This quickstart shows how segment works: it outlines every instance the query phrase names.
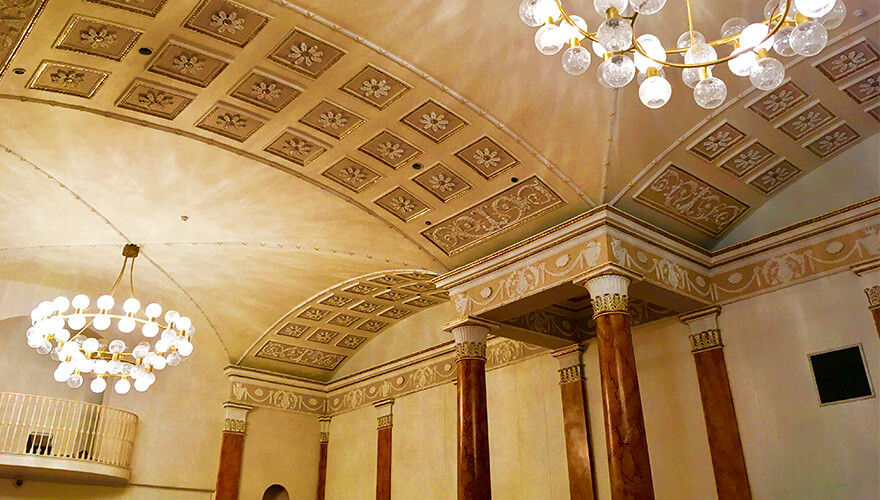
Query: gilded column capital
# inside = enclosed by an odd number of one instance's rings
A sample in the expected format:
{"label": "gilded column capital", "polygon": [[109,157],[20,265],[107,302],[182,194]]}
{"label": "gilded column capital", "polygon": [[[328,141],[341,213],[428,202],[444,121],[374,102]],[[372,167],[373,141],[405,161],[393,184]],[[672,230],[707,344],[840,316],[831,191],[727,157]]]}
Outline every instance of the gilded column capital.
{"label": "gilded column capital", "polygon": [[687,324],[691,331],[689,338],[691,345],[691,352],[694,353],[711,349],[723,347],[719,327],[718,329],[717,319],[721,312],[721,306],[711,306],[680,315],[679,318],[683,323]]}
{"label": "gilded column capital", "polygon": [[583,380],[584,378],[582,363],[582,354],[585,350],[584,346],[580,344],[573,344],[554,351],[551,353],[557,360],[560,366],[559,370],[560,380],[560,384]]}
{"label": "gilded column capital", "polygon": [[690,335],[689,337],[691,344],[691,352],[695,353],[712,349],[723,347],[720,330],[716,329],[710,329]]}
{"label": "gilded column capital", "polygon": [[254,407],[233,402],[225,402],[223,405],[225,413],[223,432],[235,433],[242,434],[246,434],[246,423],[247,413]]}
{"label": "gilded column capital", "polygon": [[393,418],[392,409],[394,401],[392,397],[375,402],[374,405],[378,412],[377,419],[377,429],[391,428],[393,424]]}
{"label": "gilded column capital", "polygon": [[869,309],[876,309],[880,308],[880,286],[873,286],[864,290],[868,300],[869,305],[868,306]]}
{"label": "gilded column capital", "polygon": [[572,283],[587,288],[591,297],[594,317],[609,313],[619,313],[628,314],[628,287],[631,283],[641,280],[642,276],[618,265],[608,263],[597,267],[575,278]]}
{"label": "gilded column capital", "polygon": [[320,428],[319,437],[319,443],[328,443],[330,435],[329,430],[330,423],[332,418],[328,416],[322,416],[318,418]]}
{"label": "gilded column capital", "polygon": [[472,317],[463,317],[452,321],[443,325],[443,330],[452,333],[455,341],[456,355],[458,359],[473,358],[486,360],[486,343],[489,332],[498,329],[499,325],[496,323]]}

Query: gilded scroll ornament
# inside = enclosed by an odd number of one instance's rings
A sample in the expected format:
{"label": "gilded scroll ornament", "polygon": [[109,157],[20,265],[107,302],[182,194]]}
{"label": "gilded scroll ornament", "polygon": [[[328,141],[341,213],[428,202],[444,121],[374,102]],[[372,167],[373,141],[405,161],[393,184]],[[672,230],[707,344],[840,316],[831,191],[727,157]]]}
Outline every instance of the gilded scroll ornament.
{"label": "gilded scroll ornament", "polygon": [[461,343],[456,343],[456,355],[457,359],[470,358],[477,358],[486,359],[486,343],[482,342],[463,342]]}
{"label": "gilded scroll ornament", "polygon": [[723,347],[720,330],[716,329],[710,329],[689,336],[692,348],[692,353]]}

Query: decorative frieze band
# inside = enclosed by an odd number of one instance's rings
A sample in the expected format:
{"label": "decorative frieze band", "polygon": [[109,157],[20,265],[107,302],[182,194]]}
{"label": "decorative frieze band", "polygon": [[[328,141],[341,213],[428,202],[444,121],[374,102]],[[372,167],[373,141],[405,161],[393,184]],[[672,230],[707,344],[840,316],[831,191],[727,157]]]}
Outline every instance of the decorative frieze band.
{"label": "decorative frieze band", "polygon": [[377,429],[389,428],[393,426],[393,415],[392,414],[381,416],[377,418],[378,423]]}
{"label": "decorative frieze band", "polygon": [[710,329],[689,336],[692,348],[692,353],[723,347],[720,331],[719,329]]}
{"label": "decorative frieze band", "polygon": [[456,354],[457,359],[473,358],[486,359],[487,344],[483,342],[463,342],[455,344]]}
{"label": "decorative frieze band", "polygon": [[864,289],[866,295],[868,299],[869,306],[867,307],[870,309],[875,309],[880,308],[880,286],[872,286],[874,287]]}
{"label": "decorative frieze band", "polygon": [[235,433],[246,434],[246,423],[245,421],[229,418],[225,418],[224,423],[223,432]]}
{"label": "decorative frieze band", "polygon": [[584,379],[583,372],[581,365],[575,365],[569,367],[563,368],[559,370],[560,380],[560,384],[564,384],[577,381],[580,381]]}

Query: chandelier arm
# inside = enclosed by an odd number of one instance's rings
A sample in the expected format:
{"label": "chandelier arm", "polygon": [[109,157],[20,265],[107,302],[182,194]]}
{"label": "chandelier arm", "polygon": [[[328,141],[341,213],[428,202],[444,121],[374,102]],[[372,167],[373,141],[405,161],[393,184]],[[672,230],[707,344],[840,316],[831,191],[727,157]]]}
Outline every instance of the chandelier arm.
{"label": "chandelier arm", "polygon": [[694,30],[692,16],[691,0],[686,0],[687,12],[688,21],[690,38],[692,47],[695,43]]}
{"label": "chandelier arm", "polygon": [[133,270],[134,266],[135,258],[131,258],[131,262],[129,272],[130,298],[134,298],[135,296],[134,288],[133,283]]}

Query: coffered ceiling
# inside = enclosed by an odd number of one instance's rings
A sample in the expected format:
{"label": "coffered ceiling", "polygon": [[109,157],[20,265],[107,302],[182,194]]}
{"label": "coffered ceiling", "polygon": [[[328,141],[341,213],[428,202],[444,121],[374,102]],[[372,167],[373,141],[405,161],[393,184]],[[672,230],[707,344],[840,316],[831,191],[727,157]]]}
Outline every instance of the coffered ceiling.
{"label": "coffered ceiling", "polygon": [[[326,380],[354,350],[396,321],[421,310],[418,301],[443,300],[435,294],[405,288],[426,284],[424,277],[459,266],[605,202],[709,249],[771,198],[846,150],[859,150],[866,168],[877,168],[877,154],[862,141],[878,133],[880,118],[877,5],[866,0],[848,0],[849,16],[820,57],[787,59],[787,82],[773,92],[757,92],[719,68],[729,86],[728,103],[712,113],[697,107],[676,74],[670,75],[674,99],[660,111],[643,108],[633,87],[610,92],[594,82],[594,68],[578,79],[563,73],[558,60],[535,52],[532,30],[519,23],[515,2],[375,1],[367,8],[347,2],[268,0],[24,0],[0,4],[0,136],[5,178],[0,191],[0,259],[39,266],[48,248],[90,248],[107,257],[107,264],[89,264],[89,273],[113,273],[113,249],[126,241],[139,242],[163,281],[202,311],[204,325],[216,331],[231,362]],[[695,23],[709,36],[729,16],[757,17],[763,1],[706,2],[695,9]],[[684,2],[673,2],[642,26],[670,42],[684,29]],[[2,279],[48,283],[63,279],[53,270],[24,276],[5,270]],[[308,349],[325,353],[334,363],[302,362]],[[378,286],[356,304],[350,286]],[[406,300],[383,302],[382,293],[413,294]],[[363,301],[383,305],[375,311],[351,310]],[[597,22],[590,5],[577,5],[591,24]],[[799,219],[799,206],[790,206],[790,223]],[[250,292],[262,300],[234,300]],[[309,311],[327,311],[326,317],[309,317]]]}

